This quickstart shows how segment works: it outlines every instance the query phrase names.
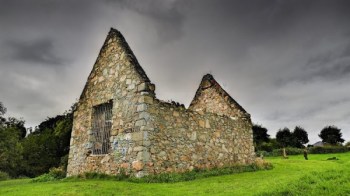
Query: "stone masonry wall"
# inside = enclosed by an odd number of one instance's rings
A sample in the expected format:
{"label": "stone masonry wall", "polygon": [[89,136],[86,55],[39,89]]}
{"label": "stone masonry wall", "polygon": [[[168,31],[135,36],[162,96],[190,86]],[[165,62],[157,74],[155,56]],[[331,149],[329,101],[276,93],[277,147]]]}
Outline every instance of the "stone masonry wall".
{"label": "stone masonry wall", "polygon": [[237,118],[248,118],[250,117],[248,113],[234,100],[231,97],[226,91],[221,88],[221,87],[210,74],[206,74],[203,78],[198,89],[194,98],[190,105],[189,109],[194,111],[198,111],[214,113],[220,115],[225,115],[230,117],[234,119]]}
{"label": "stone masonry wall", "polygon": [[[140,167],[141,163],[137,161],[137,157],[142,155],[133,149],[143,145],[144,139],[144,133],[143,128],[151,122],[146,121],[149,115],[145,112],[146,107],[146,103],[153,99],[154,85],[150,84],[147,77],[123,38],[117,30],[111,30],[102,48],[91,73],[79,101],[77,109],[74,113],[74,119],[70,147],[68,170],[68,176],[75,175],[86,172],[101,172],[109,174],[117,174],[120,168]],[[105,155],[95,155],[91,154],[94,137],[91,130],[92,107],[107,102],[113,100],[113,107],[112,111],[113,115],[112,121],[113,121],[110,140],[110,144],[111,148],[109,153]]]}
{"label": "stone masonry wall", "polygon": [[[250,164],[254,159],[254,151],[250,115],[233,100],[216,82],[210,75],[204,77],[189,110],[182,106],[161,101],[155,97],[155,87],[150,81],[133,54],[122,35],[117,30],[111,29],[102,48],[80,98],[77,109],[74,113],[74,118],[67,172],[68,176],[76,175],[86,172],[98,172],[110,174],[117,174],[125,171],[139,177],[148,174],[166,172],[182,172],[198,168],[209,168],[235,164]],[[95,139],[92,133],[92,110],[95,105],[113,101],[111,135],[109,139],[111,148],[107,154],[95,155],[91,153]]]}
{"label": "stone masonry wall", "polygon": [[182,172],[190,170],[194,168],[206,168],[219,167],[237,164],[251,164],[254,160],[254,152],[250,118],[242,118],[232,119],[226,116],[209,113],[200,113],[196,112],[164,102],[158,101],[158,103],[151,106],[150,114],[154,117],[154,123],[157,127],[153,132],[149,132],[148,136],[151,143],[149,148],[150,156],[150,163],[146,168],[149,173],[174,172]]}

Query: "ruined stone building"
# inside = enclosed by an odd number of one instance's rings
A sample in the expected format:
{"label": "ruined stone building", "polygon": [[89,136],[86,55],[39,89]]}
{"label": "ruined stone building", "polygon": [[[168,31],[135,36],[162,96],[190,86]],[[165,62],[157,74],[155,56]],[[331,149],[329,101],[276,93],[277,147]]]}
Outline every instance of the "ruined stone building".
{"label": "ruined stone building", "polygon": [[188,109],[182,105],[162,101],[156,98],[155,87],[139,64],[136,58],[123,37],[119,31],[111,29],[99,54],[82,93],[75,113],[70,145],[68,168],[68,176],[80,174],[86,172],[98,172],[110,174],[116,174],[121,171],[126,171],[137,176],[166,172],[182,172],[198,168],[208,168],[224,166],[235,164],[251,164],[254,160],[254,152],[251,121],[250,116],[209,74],[204,76],[194,97]]}

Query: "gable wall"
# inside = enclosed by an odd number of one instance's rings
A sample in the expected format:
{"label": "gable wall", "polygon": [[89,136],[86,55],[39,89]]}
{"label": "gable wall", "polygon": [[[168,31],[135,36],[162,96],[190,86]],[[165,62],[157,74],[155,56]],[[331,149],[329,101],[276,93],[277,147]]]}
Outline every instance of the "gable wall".
{"label": "gable wall", "polygon": [[[130,52],[125,47],[122,39],[111,32],[107,38],[105,43],[101,50],[100,54],[88,79],[87,83],[79,101],[77,109],[74,113],[73,129],[72,132],[68,168],[68,176],[75,175],[86,172],[101,172],[111,174],[116,174],[121,167],[128,169],[133,166],[138,167],[137,157],[142,155],[137,151],[133,151],[134,147],[141,148],[143,144],[144,130],[150,121],[144,120],[150,117],[147,113],[147,102],[153,101],[152,86],[147,79],[140,74],[140,70],[135,69],[137,63]],[[92,107],[113,99],[113,121],[110,140],[111,149],[109,154],[105,155],[95,155],[91,154],[94,137],[91,131]]]}
{"label": "gable wall", "polygon": [[200,111],[214,113],[220,115],[225,115],[230,117],[235,118],[249,117],[249,114],[236,102],[232,99],[210,75],[203,76],[203,78],[195,97],[191,103],[189,109],[195,111]]}

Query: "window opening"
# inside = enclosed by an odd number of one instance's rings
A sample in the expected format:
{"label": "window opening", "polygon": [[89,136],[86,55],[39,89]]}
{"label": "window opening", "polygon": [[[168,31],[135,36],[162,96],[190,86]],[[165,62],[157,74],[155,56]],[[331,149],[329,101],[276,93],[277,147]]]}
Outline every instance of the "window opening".
{"label": "window opening", "polygon": [[110,144],[109,140],[110,138],[110,133],[112,125],[112,110],[113,104],[111,100],[110,102],[101,104],[93,107],[92,118],[92,133],[94,137],[93,144],[93,149],[92,153],[97,155],[102,154],[106,154],[109,152]]}

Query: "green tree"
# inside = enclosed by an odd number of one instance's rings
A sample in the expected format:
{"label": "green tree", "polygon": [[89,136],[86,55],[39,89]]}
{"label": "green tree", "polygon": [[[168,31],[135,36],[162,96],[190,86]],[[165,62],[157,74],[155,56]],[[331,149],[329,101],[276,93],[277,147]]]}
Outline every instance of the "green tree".
{"label": "green tree", "polygon": [[33,177],[48,172],[50,168],[55,167],[61,166],[66,169],[67,163],[67,159],[69,150],[71,131],[72,129],[73,113],[74,106],[71,110],[62,115],[58,115],[54,117],[48,118],[37,126],[33,132],[27,136],[23,142],[23,156],[25,168],[25,172],[27,176]]}
{"label": "green tree", "polygon": [[282,147],[292,146],[293,142],[293,138],[292,134],[289,129],[285,127],[286,128],[281,129],[280,128],[276,134],[276,140],[280,145]]}
{"label": "green tree", "polygon": [[6,113],[6,109],[2,103],[1,101],[0,104],[0,127],[4,126],[4,124],[6,121],[6,119],[2,116]]}
{"label": "green tree", "polygon": [[57,144],[56,139],[53,135],[48,132],[44,132],[40,134],[31,134],[22,142],[23,148],[23,159],[24,165],[25,175],[30,177],[34,177],[42,174],[48,172],[51,167],[57,167],[60,162],[60,157],[57,157],[56,152],[57,148]]}
{"label": "green tree", "polygon": [[331,145],[335,145],[343,143],[345,141],[342,137],[341,129],[335,126],[327,126],[323,128],[320,133],[319,136],[322,140],[322,142],[327,143]]}
{"label": "green tree", "polygon": [[0,128],[0,171],[2,171],[7,172],[10,176],[15,177],[19,175],[21,171],[22,152],[22,148],[21,144],[19,140],[19,136],[18,131],[16,127],[8,127],[4,128]]}
{"label": "green tree", "polygon": [[278,132],[276,134],[276,140],[283,148],[283,157],[287,157],[285,149],[287,146],[291,146],[293,142],[293,136],[289,129],[285,127],[285,128],[278,130]]}
{"label": "green tree", "polygon": [[305,130],[305,129],[299,126],[296,126],[292,134],[294,142],[293,140],[293,146],[299,148],[303,148],[305,144],[309,142],[308,135],[308,134]]}
{"label": "green tree", "polygon": [[262,150],[261,148],[264,143],[268,143],[270,139],[270,135],[267,134],[268,130],[260,125],[253,125],[252,129],[253,131],[253,140],[257,151],[258,150]]}
{"label": "green tree", "polygon": [[25,131],[24,125],[24,121],[13,118],[9,118],[8,120],[2,116],[6,113],[6,109],[0,101],[0,171],[4,171],[13,177],[17,176],[21,172],[22,166],[21,168],[22,152],[22,146],[20,140],[22,137],[22,127]]}
{"label": "green tree", "polygon": [[9,117],[6,121],[5,123],[7,127],[15,127],[17,129],[17,133],[19,134],[20,139],[21,139],[25,138],[26,134],[26,129],[24,125],[25,123],[25,121],[21,119],[17,119],[13,117]]}

